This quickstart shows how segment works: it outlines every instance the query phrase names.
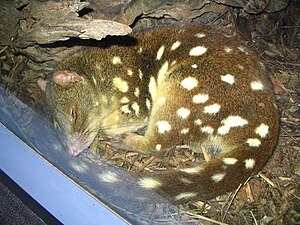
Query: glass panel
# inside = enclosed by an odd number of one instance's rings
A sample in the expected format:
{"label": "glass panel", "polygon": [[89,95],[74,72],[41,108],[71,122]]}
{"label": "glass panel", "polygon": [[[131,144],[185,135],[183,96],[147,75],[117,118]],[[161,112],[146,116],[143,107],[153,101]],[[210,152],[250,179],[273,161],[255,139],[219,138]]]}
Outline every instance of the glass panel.
{"label": "glass panel", "polygon": [[49,162],[53,166],[64,173],[68,177],[110,208],[128,220],[135,224],[173,224],[177,223],[186,224],[182,221],[189,221],[188,224],[194,224],[189,218],[189,215],[179,210],[177,206],[173,205],[167,200],[156,193],[142,188],[136,184],[137,178],[134,174],[123,170],[108,163],[101,158],[93,159],[87,157],[83,154],[78,157],[73,157],[67,154],[64,144],[60,140],[61,135],[48,119],[39,114],[15,97],[0,87],[0,122],[8,128],[15,134]]}

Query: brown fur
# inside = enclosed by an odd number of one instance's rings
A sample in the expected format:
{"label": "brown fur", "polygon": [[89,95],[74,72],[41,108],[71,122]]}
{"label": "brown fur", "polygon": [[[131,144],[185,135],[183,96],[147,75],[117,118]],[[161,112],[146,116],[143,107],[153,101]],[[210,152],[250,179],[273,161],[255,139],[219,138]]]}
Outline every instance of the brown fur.
{"label": "brown fur", "polygon": [[[106,48],[96,48],[79,52],[69,58],[59,66],[56,73],[78,74],[84,78],[73,81],[64,86],[59,82],[51,81],[46,86],[46,94],[54,116],[58,124],[72,137],[67,140],[77,156],[100,131],[103,136],[116,137],[120,134],[126,134],[125,138],[114,144],[114,146],[146,153],[164,152],[179,144],[189,144],[195,152],[200,152],[203,147],[216,152],[213,159],[191,173],[178,170],[170,170],[154,174],[143,174],[138,184],[147,188],[158,189],[176,201],[185,201],[193,199],[209,199],[233,189],[263,167],[271,155],[276,145],[279,128],[277,109],[273,103],[272,89],[268,77],[256,54],[239,41],[224,34],[199,25],[177,25],[150,29],[136,33],[132,37],[120,38],[120,44],[127,42],[122,46],[113,45]],[[233,116],[244,119],[248,123],[235,127],[230,127],[227,134],[219,134],[218,130],[226,118]],[[198,94],[205,94],[210,97],[203,103],[193,103],[192,98]],[[195,56],[190,55],[190,51],[197,46],[206,47],[206,52]],[[261,124],[268,125],[266,136],[254,132]],[[213,108],[217,112],[205,113],[205,107],[218,103],[219,109]],[[134,133],[135,129],[147,126],[146,134],[141,136]],[[220,79],[227,74],[233,75],[234,83]],[[261,143],[254,147],[247,143],[251,139],[258,139]],[[181,83],[187,78],[197,79],[196,85],[190,79],[186,87]],[[234,158],[237,162],[225,164],[223,158]],[[70,108],[74,109],[71,114],[76,117],[74,123],[70,125]],[[225,174],[221,179],[216,181],[212,177],[217,174]],[[250,84],[255,81],[260,83],[255,91]],[[170,50],[174,43],[180,41],[180,45],[175,50]],[[203,128],[214,128],[211,134],[201,130]],[[176,111],[182,107],[184,108],[181,118]],[[161,56],[157,58],[158,51],[164,46]],[[161,97],[165,97],[166,101],[161,105]],[[194,124],[197,119],[202,120],[201,124]],[[74,137],[81,140],[72,144]],[[246,169],[246,162],[250,162],[250,167]],[[195,37],[201,33],[205,37]],[[232,50],[225,51],[226,46]],[[81,147],[79,143],[87,143]],[[259,85],[263,85],[261,91]],[[149,180],[153,182],[150,186]]]}

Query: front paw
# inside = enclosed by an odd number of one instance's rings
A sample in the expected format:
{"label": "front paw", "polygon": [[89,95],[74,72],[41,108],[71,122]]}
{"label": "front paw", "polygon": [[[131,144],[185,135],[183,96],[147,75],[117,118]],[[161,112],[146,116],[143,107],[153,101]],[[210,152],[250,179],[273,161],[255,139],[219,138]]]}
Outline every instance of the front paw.
{"label": "front paw", "polygon": [[129,151],[136,152],[144,156],[148,156],[151,155],[151,152],[147,151],[143,151],[145,150],[140,146],[138,145],[139,141],[143,136],[137,135],[133,133],[122,133],[124,134],[119,134],[114,136],[109,140],[111,148],[115,151],[124,153]]}
{"label": "front paw", "polygon": [[126,144],[124,143],[124,139],[129,135],[125,133],[122,134],[119,134],[114,136],[110,139],[109,140],[109,144],[111,148],[115,151],[125,153],[123,152],[133,151],[135,150],[131,148]]}

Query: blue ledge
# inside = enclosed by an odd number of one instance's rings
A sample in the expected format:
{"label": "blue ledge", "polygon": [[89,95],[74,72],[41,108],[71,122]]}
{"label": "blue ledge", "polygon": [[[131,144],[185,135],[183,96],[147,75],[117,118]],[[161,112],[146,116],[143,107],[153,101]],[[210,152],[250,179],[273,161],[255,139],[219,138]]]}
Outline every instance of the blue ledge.
{"label": "blue ledge", "polygon": [[119,225],[126,224],[124,221],[98,201],[92,197],[54,168],[45,160],[37,154],[1,124],[0,125],[0,169],[5,173],[25,191],[49,212],[63,224],[80,225],[88,225],[99,224],[103,225],[107,224],[112,225]]}

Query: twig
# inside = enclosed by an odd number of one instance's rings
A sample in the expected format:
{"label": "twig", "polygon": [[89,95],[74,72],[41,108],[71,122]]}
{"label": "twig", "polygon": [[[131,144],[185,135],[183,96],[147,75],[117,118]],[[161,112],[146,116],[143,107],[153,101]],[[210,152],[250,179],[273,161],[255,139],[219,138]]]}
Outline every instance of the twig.
{"label": "twig", "polygon": [[257,174],[264,179],[267,183],[273,187],[277,187],[278,186],[267,177],[265,175],[260,172]]}
{"label": "twig", "polygon": [[254,221],[255,225],[258,225],[257,221],[252,211],[250,211],[250,213]]}
{"label": "twig", "polygon": [[246,192],[247,198],[249,198],[251,202],[254,202],[255,201],[253,195],[252,190],[249,183],[247,183],[246,186]]}
{"label": "twig", "polygon": [[300,16],[298,16],[296,23],[294,27],[294,28],[290,41],[290,46],[293,44],[295,37],[297,34],[298,26],[300,22]]}
{"label": "twig", "polygon": [[212,218],[208,218],[204,216],[200,215],[196,215],[192,213],[188,212],[187,213],[187,214],[192,215],[192,216],[206,221],[221,225],[229,225],[226,223],[221,222],[211,219]]}
{"label": "twig", "polygon": [[0,54],[5,51],[8,47],[9,46],[6,46],[0,50]]}
{"label": "twig", "polygon": [[231,199],[226,210],[225,211],[225,212],[222,218],[222,221],[224,221],[229,210],[231,206],[237,195],[237,194],[241,188],[242,188],[243,184],[240,184],[238,188],[236,190],[234,194],[233,194]]}
{"label": "twig", "polygon": [[153,156],[147,160],[143,165],[141,168],[139,168],[138,172],[140,172],[144,170],[146,166],[150,164],[155,158],[156,160],[156,156]]}

